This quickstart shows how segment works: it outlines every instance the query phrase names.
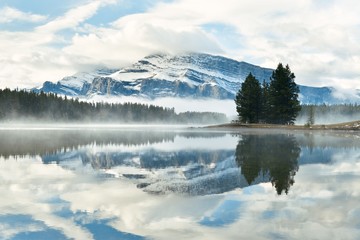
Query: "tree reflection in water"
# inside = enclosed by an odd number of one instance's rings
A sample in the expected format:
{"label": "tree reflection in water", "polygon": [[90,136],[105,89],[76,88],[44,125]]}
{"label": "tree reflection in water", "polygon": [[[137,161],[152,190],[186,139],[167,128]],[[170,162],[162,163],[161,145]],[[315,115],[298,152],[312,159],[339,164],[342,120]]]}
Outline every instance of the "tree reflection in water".
{"label": "tree reflection in water", "polygon": [[269,176],[271,182],[280,196],[283,192],[288,193],[290,188],[294,183],[294,177],[298,169],[298,160],[301,150],[294,136],[282,134],[271,134],[267,135],[243,135],[237,146],[235,155],[236,161],[249,185],[261,174],[264,176]]}

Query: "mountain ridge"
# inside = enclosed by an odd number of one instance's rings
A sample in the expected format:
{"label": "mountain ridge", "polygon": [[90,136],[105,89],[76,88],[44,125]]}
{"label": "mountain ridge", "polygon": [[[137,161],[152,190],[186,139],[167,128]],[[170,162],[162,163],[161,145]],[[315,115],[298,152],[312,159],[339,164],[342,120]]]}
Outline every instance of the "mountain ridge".
{"label": "mountain ridge", "polygon": [[[56,83],[49,82],[45,82],[41,88],[32,90],[37,91],[49,92],[76,97],[90,97],[96,95],[129,96],[151,99],[167,97],[186,98],[234,99],[235,96],[242,83],[250,72],[262,83],[264,81],[269,82],[273,69],[265,68],[245,62],[232,59],[221,56],[217,56],[201,53],[191,53],[172,56],[165,54],[155,54],[147,56],[133,64],[127,67],[119,69],[100,69],[90,72],[78,73],[72,76],[65,77]],[[350,99],[344,99],[336,98],[334,94],[335,89],[328,87],[312,87],[299,85],[300,92],[299,96],[300,100],[303,104],[320,104],[347,103],[351,101]]]}

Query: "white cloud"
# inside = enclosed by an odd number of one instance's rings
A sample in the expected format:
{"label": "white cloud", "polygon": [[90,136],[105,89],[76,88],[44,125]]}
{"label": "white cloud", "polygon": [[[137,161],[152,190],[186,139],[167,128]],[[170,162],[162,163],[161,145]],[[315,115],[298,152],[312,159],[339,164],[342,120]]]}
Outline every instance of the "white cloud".
{"label": "white cloud", "polygon": [[[249,1],[227,0],[222,1],[210,0],[182,0],[157,4],[146,12],[128,15],[120,18],[110,24],[100,27],[87,24],[87,20],[96,14],[100,8],[116,2],[111,0],[96,0],[72,9],[63,15],[36,28],[33,32],[17,33],[0,32],[0,45],[8,53],[0,57],[0,62],[8,65],[10,76],[3,71],[0,75],[0,80],[2,87],[5,80],[21,86],[40,84],[44,79],[55,81],[68,74],[101,65],[119,67],[129,64],[150,53],[162,51],[172,53],[184,51],[194,51],[221,54],[266,67],[275,68],[278,62],[288,63],[297,77],[297,83],[315,86],[333,86],[353,89],[360,88],[359,47],[360,36],[358,12],[360,12],[360,6],[353,0],[344,0],[322,1],[308,0],[293,2],[278,0],[265,2],[260,0]],[[231,27],[234,32],[229,31],[225,33],[234,36],[226,38],[216,35],[216,31],[207,30],[204,25],[213,23]],[[38,69],[37,65],[15,59],[34,60],[35,56],[43,56],[42,64],[48,66],[46,71]],[[65,42],[62,31],[71,29]],[[55,48],[50,45],[61,43],[65,48]],[[113,6],[121,8],[121,4]],[[242,37],[237,41],[236,36]]]}
{"label": "white cloud", "polygon": [[1,87],[19,88],[29,88],[41,85],[45,81],[56,81],[67,75],[73,74],[85,65],[89,65],[82,56],[76,56],[63,52],[61,48],[51,46],[57,43],[67,44],[62,35],[57,33],[59,31],[69,29],[75,30],[77,26],[91,17],[97,12],[99,8],[117,2],[113,0],[100,0],[93,1],[70,10],[62,16],[48,22],[36,28],[32,31],[13,32],[9,31],[0,31],[0,45],[2,48],[2,53],[0,57],[0,62],[2,69],[0,72],[0,83]]}
{"label": "white cloud", "polygon": [[[358,78],[360,71],[356,59],[360,50],[358,43],[360,36],[358,28],[360,21],[357,16],[360,9],[354,1],[335,1],[324,9],[313,1],[306,1],[290,2],[281,0],[268,2],[259,1],[243,2],[229,0],[221,2],[217,1],[196,1],[185,0],[170,4],[164,4],[152,10],[155,15],[166,18],[169,23],[172,19],[178,24],[180,18],[184,25],[192,24],[199,25],[211,22],[220,22],[234,26],[242,37],[244,46],[238,52],[227,52],[232,57],[244,56],[244,61],[252,61],[257,64],[268,67],[275,67],[279,61],[289,63],[296,74],[300,83],[314,85],[339,85],[354,88],[360,88]],[[339,82],[337,78],[345,75],[347,80]],[[202,6],[206,6],[205,12]],[[346,66],[345,70],[342,66]]]}
{"label": "white cloud", "polygon": [[8,23],[16,21],[36,22],[40,22],[45,20],[48,17],[44,16],[30,13],[23,12],[15,8],[8,7],[4,7],[0,9],[0,24],[3,23]]}
{"label": "white cloud", "polygon": [[[220,53],[226,49],[225,55],[236,58],[242,56],[242,60],[273,68],[280,62],[288,63],[296,74],[298,83],[316,86],[333,86],[349,88],[360,88],[358,78],[360,74],[358,54],[360,50],[358,43],[360,36],[360,32],[357,27],[360,22],[357,15],[360,10],[350,1],[335,1],[325,4],[320,4],[310,0],[297,2],[290,2],[283,0],[264,2],[259,0],[248,2],[241,2],[233,0],[221,1],[197,1],[183,0],[170,3],[161,3],[146,13],[127,16],[121,18],[112,24],[112,28],[102,29],[93,29],[87,34],[74,36],[72,44],[66,50],[88,58],[90,62],[99,61],[110,64],[121,64],[123,59],[128,60],[136,60],[142,56],[155,51],[163,51],[174,53],[181,51],[202,51],[212,53]],[[219,23],[233,26],[237,34],[242,37],[241,47],[233,51],[221,42],[221,38],[203,29],[202,24]]]}
{"label": "white cloud", "polygon": [[0,32],[0,46],[7,46],[2,49],[2,52],[0,58],[0,62],[2,69],[0,72],[0,85],[3,87],[8,87],[12,88],[17,87],[34,87],[34,85],[38,85],[45,81],[50,80],[56,81],[59,76],[69,74],[77,70],[72,65],[71,59],[57,50],[46,45],[50,43],[57,37],[52,34],[48,34],[33,32]]}
{"label": "white cloud", "polygon": [[85,57],[90,64],[94,64],[98,63],[113,67],[118,67],[127,64],[133,63],[146,55],[151,53],[158,52],[176,53],[189,51],[212,52],[220,52],[221,50],[216,41],[199,28],[178,29],[174,29],[166,27],[156,26],[150,23],[140,21],[132,22],[124,21],[124,26],[114,29],[93,29],[90,33],[83,35],[75,35],[72,40],[72,44],[64,49],[65,53]]}
{"label": "white cloud", "polygon": [[64,15],[57,18],[36,29],[38,31],[52,32],[56,32],[64,29],[73,28],[77,27],[78,25],[94,15],[100,7],[117,2],[113,0],[98,0],[96,1],[91,1],[84,5],[82,5],[70,10]]}

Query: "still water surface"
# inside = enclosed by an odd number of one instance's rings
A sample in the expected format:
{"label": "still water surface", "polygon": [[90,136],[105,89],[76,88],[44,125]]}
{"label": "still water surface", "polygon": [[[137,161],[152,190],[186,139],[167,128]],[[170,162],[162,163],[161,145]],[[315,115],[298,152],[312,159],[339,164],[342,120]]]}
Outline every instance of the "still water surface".
{"label": "still water surface", "polygon": [[182,129],[120,128],[96,129],[53,128],[49,129],[0,129],[0,239],[245,239],[360,239],[360,137],[359,133],[319,132],[238,131],[210,131]]}

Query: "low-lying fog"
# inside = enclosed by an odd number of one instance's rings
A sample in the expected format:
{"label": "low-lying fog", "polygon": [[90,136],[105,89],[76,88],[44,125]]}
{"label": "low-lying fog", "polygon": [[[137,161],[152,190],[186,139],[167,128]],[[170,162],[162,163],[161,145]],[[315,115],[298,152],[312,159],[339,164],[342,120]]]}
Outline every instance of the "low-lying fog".
{"label": "low-lying fog", "polygon": [[[159,98],[151,100],[147,99],[142,99],[130,97],[105,97],[106,101],[116,103],[132,102],[136,102],[145,104],[149,104],[171,108],[175,108],[175,112],[179,113],[188,111],[205,112],[217,112],[221,113],[226,114],[229,120],[233,120],[237,119],[236,106],[234,100],[199,99],[173,98]],[[325,114],[321,114],[315,113],[314,118],[316,124],[330,124],[354,121],[360,120],[360,111],[358,114],[348,115],[340,114],[334,111]],[[301,125],[305,124],[308,120],[308,114],[304,113],[296,119],[295,124]],[[96,96],[90,100],[93,101],[100,101],[100,102],[104,100],[104,96]]]}

